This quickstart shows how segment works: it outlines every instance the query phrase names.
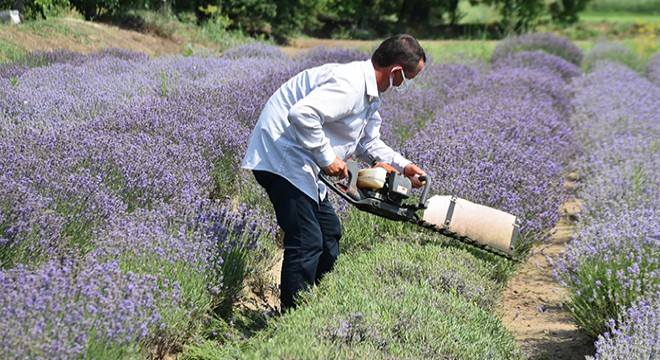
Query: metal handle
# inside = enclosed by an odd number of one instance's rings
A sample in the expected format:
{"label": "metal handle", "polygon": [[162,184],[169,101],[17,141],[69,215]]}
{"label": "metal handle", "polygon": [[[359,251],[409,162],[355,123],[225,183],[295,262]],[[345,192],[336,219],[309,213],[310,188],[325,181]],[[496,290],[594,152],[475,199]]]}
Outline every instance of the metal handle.
{"label": "metal handle", "polygon": [[357,181],[359,166],[357,162],[349,159],[346,163],[348,172],[348,185],[344,186],[344,189],[339,189],[338,184],[334,182],[321,170],[319,174],[319,178],[328,186],[334,189],[337,193],[350,202],[360,201],[361,197],[360,193],[357,187]]}
{"label": "metal handle", "polygon": [[423,209],[427,208],[426,207],[426,202],[432,185],[432,181],[431,177],[427,174],[419,177],[420,182],[421,181],[425,181],[426,183],[423,189],[418,207],[418,208]]}

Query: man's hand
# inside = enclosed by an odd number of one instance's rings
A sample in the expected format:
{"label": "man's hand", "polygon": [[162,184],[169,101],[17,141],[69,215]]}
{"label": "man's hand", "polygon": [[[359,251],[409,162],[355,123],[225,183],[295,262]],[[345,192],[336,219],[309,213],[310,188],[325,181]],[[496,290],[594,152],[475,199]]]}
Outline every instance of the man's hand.
{"label": "man's hand", "polygon": [[421,187],[426,183],[419,180],[419,176],[427,175],[426,174],[426,173],[418,167],[412,163],[407,165],[404,169],[403,173],[406,177],[410,179],[412,184],[413,188],[417,188]]}
{"label": "man's hand", "polygon": [[338,157],[336,157],[334,161],[329,165],[323,168],[326,175],[333,176],[337,176],[341,179],[348,177],[348,169],[346,164],[343,160]]}

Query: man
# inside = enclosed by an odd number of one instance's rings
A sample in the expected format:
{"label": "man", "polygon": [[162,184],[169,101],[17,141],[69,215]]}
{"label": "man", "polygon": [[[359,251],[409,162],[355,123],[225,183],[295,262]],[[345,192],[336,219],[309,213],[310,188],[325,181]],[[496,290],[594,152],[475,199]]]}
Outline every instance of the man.
{"label": "man", "polygon": [[418,179],[424,172],[380,140],[381,117],[378,112],[381,94],[396,88],[406,87],[423,69],[427,57],[416,39],[408,35],[396,35],[384,40],[369,60],[352,62],[347,64],[328,64],[303,71],[286,82],[273,94],[265,106],[252,133],[242,167],[252,170],[258,183],[264,187],[274,207],[278,223],[284,232],[284,255],[281,277],[281,301],[282,311],[296,306],[295,294],[318,283],[324,274],[331,270],[339,254],[340,223],[327,196],[327,188],[318,178],[319,171],[344,179],[348,174],[345,159],[355,157],[366,160],[371,159],[390,164],[411,179],[414,188],[424,185]]}

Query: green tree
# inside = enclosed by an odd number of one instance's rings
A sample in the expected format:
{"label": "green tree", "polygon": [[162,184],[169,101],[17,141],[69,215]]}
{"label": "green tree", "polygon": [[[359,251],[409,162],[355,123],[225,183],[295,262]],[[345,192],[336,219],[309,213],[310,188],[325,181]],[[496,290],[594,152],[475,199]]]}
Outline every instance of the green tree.
{"label": "green tree", "polygon": [[397,32],[406,32],[418,36],[429,36],[438,25],[449,24],[457,24],[461,16],[458,10],[459,0],[395,0],[391,1],[377,0],[360,1],[356,0],[328,0],[323,4],[322,21],[326,24],[334,24],[335,35],[359,38],[371,38],[375,36],[385,36]]}
{"label": "green tree", "polygon": [[502,17],[501,26],[504,34],[522,33],[531,30],[536,21],[546,12],[546,8],[544,0],[481,0],[481,3],[495,7],[499,12]]}
{"label": "green tree", "polygon": [[277,6],[273,1],[259,0],[195,0],[195,9],[199,22],[223,19],[218,22],[231,29],[237,29],[253,35],[265,33],[269,35],[272,31],[272,22],[276,15]]}
{"label": "green tree", "polygon": [[56,14],[64,10],[68,9],[70,5],[68,0],[0,0],[0,10],[11,9],[19,11],[22,20],[34,20],[38,18],[46,19],[47,15]]}
{"label": "green tree", "polygon": [[90,0],[69,0],[72,6],[82,14],[86,20],[93,20],[104,12],[111,13],[115,11],[120,8],[121,4],[121,0],[102,0],[98,1]]}
{"label": "green tree", "polygon": [[[398,1],[387,2],[376,0],[359,1],[355,0],[325,0],[322,5],[321,20],[325,25],[323,31],[334,37],[371,38],[375,36],[378,28],[384,25],[388,21],[384,17],[394,12],[394,4]],[[390,6],[390,9],[383,9],[384,6]]]}
{"label": "green tree", "polygon": [[276,13],[273,22],[273,37],[280,43],[285,43],[288,41],[287,37],[294,34],[302,32],[303,30],[310,31],[315,31],[320,27],[321,23],[318,18],[321,10],[322,2],[301,0],[275,0],[276,8]]}
{"label": "green tree", "polygon": [[553,20],[559,23],[564,24],[572,24],[576,23],[579,19],[578,14],[585,10],[588,4],[592,0],[557,0],[549,4],[549,10]]}
{"label": "green tree", "polygon": [[424,36],[433,35],[438,26],[444,25],[455,26],[464,15],[459,12],[459,0],[403,0],[398,13],[398,17],[404,26],[399,30],[419,36]]}

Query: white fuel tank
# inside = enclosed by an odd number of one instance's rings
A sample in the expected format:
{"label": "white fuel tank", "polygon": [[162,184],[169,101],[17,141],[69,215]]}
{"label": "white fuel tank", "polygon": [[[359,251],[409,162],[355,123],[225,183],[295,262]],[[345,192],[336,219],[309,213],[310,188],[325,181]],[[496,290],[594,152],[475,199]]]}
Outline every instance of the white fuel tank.
{"label": "white fuel tank", "polygon": [[383,188],[387,178],[387,170],[382,167],[376,167],[372,168],[362,169],[358,171],[357,186],[359,189],[368,188],[375,190]]}
{"label": "white fuel tank", "polygon": [[474,203],[467,200],[447,195],[435,195],[428,199],[427,208],[424,212],[423,220],[436,226],[447,230],[461,237],[466,237],[477,243],[502,251],[510,255],[514,254],[516,240],[519,234],[519,227],[516,216],[487,206]]}

